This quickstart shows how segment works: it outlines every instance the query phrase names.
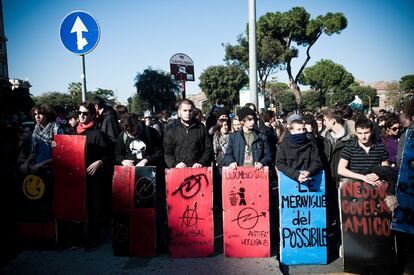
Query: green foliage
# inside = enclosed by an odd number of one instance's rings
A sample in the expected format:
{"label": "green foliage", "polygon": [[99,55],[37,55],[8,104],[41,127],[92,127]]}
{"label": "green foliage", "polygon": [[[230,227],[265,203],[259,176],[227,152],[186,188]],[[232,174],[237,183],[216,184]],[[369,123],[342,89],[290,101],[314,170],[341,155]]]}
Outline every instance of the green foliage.
{"label": "green foliage", "polygon": [[302,75],[299,79],[300,84],[309,85],[313,89],[319,92],[320,99],[319,102],[320,103],[319,107],[322,107],[326,101],[326,92],[334,93],[335,91],[347,89],[354,81],[354,77],[341,65],[337,64],[330,60],[326,60],[322,59],[313,66],[309,67],[304,70]]}
{"label": "green foliage", "polygon": [[104,99],[107,103],[108,104],[112,106],[115,105],[116,98],[113,90],[99,88],[95,91],[89,91],[87,94],[87,100],[91,100],[96,96],[98,96]]}
{"label": "green foliage", "polygon": [[135,78],[135,86],[137,90],[137,94],[140,100],[142,106],[148,104],[150,107],[155,106],[156,111],[160,111],[164,109],[174,109],[174,104],[176,99],[180,92],[180,89],[176,81],[173,81],[170,76],[170,74],[162,71],[154,70],[149,67],[142,72],[137,74]]}
{"label": "green foliage", "polygon": [[82,101],[82,87],[81,82],[70,82],[68,85],[68,92],[74,101],[78,103],[76,104],[80,104]]}
{"label": "green foliage", "polygon": [[343,106],[347,106],[351,102],[354,100],[355,95],[358,95],[361,99],[366,107],[368,108],[369,102],[369,97],[371,100],[371,107],[378,106],[378,98],[376,95],[376,90],[368,86],[361,86],[355,82],[347,89],[343,90],[336,90],[332,97],[332,101],[333,105]]}
{"label": "green foliage", "polygon": [[[257,32],[257,66],[259,85],[262,89],[266,86],[267,80],[270,75],[281,69],[282,57],[282,51],[283,47],[281,46],[279,41],[274,39],[270,36],[265,35],[261,35],[260,29],[258,27]],[[225,44],[225,59],[228,65],[234,65],[238,66],[247,72],[249,68],[249,49],[247,35],[248,35],[246,30],[246,35],[240,35],[237,40],[238,45]]]}
{"label": "green foliage", "polygon": [[206,69],[200,76],[200,83],[199,85],[203,91],[206,95],[210,103],[214,103],[218,99],[223,99],[226,101],[226,105],[231,109],[235,105],[239,103],[239,90],[248,83],[248,78],[246,74],[242,69],[237,66],[232,65],[224,66],[211,66]]}
{"label": "green foliage", "polygon": [[70,95],[71,94],[56,92],[48,92],[44,93],[39,96],[34,97],[34,100],[36,104],[47,104],[51,106],[57,113],[64,114],[77,109],[79,105],[79,102]]}
{"label": "green foliage", "polygon": [[[102,98],[110,105],[114,105],[116,100],[115,93],[111,90],[107,89],[97,88],[97,90],[93,91],[88,91],[86,95],[86,100],[92,100],[94,96],[98,96]],[[82,87],[81,82],[72,82],[68,84],[68,92],[72,98],[77,104],[78,105],[81,103],[82,99]]]}
{"label": "green foliage", "polygon": [[[279,113],[282,112],[286,113],[291,112],[296,109],[295,97],[292,91],[293,90],[284,90],[276,93],[275,94],[274,102],[276,102],[276,108]],[[280,109],[281,106],[281,111]]]}
{"label": "green foliage", "polygon": [[400,85],[401,89],[406,93],[413,93],[414,91],[414,74],[410,75],[406,75],[402,77],[401,76]]}
{"label": "green foliage", "polygon": [[279,82],[269,82],[268,84],[267,82],[266,90],[269,90],[273,95],[273,93],[277,93],[283,91],[289,90],[289,86],[285,83]]}
{"label": "green foliage", "polygon": [[[258,63],[258,70],[261,86],[265,87],[266,81],[269,74],[282,67],[286,69],[289,79],[290,86],[294,91],[298,109],[300,109],[301,97],[301,93],[298,84],[299,78],[311,57],[310,50],[322,34],[330,35],[334,34],[338,34],[347,27],[347,18],[341,13],[328,13],[325,15],[320,15],[313,19],[310,18],[310,14],[302,7],[295,7],[286,12],[282,12],[268,13],[260,17],[256,25],[257,31]],[[225,48],[226,52],[225,58],[227,61],[240,66],[245,69],[248,67],[248,45],[246,36],[240,36],[238,40],[238,44],[234,46],[227,44]],[[295,77],[292,71],[291,63],[293,59],[299,56],[299,46],[305,47],[307,56]]]}
{"label": "green foliage", "polygon": [[309,111],[314,113],[320,110],[320,93],[316,91],[312,90],[308,90],[310,91],[304,91],[302,95],[303,110],[305,111]]}
{"label": "green foliage", "polygon": [[140,99],[138,95],[139,94],[136,94],[132,96],[134,97],[130,97],[126,100],[128,101],[128,106],[127,106],[129,111],[134,113],[141,114],[139,115],[143,114],[143,112],[151,107],[149,103],[141,100]]}

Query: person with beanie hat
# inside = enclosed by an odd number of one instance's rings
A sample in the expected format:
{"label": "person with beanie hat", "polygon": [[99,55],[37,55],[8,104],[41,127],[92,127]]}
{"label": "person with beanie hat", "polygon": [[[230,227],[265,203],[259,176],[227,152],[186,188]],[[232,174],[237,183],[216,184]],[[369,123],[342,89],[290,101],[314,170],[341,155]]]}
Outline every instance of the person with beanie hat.
{"label": "person with beanie hat", "polygon": [[228,144],[223,161],[225,166],[228,166],[233,169],[237,169],[237,166],[254,166],[257,170],[261,169],[265,166],[268,166],[271,162],[270,146],[266,135],[254,129],[255,122],[257,118],[255,112],[248,107],[243,107],[238,111],[238,116],[242,126],[240,130],[235,132],[230,135]]}

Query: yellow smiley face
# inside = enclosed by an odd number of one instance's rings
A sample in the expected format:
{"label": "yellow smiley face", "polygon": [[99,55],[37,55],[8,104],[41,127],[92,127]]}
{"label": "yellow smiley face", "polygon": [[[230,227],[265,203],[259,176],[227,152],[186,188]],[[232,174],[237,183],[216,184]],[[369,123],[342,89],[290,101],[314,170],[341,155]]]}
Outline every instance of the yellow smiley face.
{"label": "yellow smiley face", "polygon": [[39,177],[35,175],[27,175],[24,180],[22,186],[24,195],[28,198],[32,200],[36,200],[42,197],[44,193],[45,189],[45,185],[42,179]]}

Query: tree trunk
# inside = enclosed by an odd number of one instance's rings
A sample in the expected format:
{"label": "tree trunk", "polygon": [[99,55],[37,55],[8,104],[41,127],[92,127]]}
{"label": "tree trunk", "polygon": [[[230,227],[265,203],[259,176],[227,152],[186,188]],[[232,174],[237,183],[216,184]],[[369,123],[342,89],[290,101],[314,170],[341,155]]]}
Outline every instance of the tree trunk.
{"label": "tree trunk", "polygon": [[294,80],[293,78],[289,78],[289,87],[292,89],[295,96],[296,108],[297,113],[301,114],[302,113],[301,102],[301,93],[300,88]]}

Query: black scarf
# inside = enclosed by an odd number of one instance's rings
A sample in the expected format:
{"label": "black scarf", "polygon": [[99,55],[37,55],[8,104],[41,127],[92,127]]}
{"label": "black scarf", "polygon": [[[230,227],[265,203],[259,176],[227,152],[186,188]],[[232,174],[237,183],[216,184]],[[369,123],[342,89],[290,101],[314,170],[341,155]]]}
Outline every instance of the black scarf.
{"label": "black scarf", "polygon": [[307,133],[291,134],[290,133],[286,136],[288,140],[288,141],[292,142],[291,143],[300,145],[306,143],[308,139],[306,135],[307,135]]}

